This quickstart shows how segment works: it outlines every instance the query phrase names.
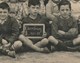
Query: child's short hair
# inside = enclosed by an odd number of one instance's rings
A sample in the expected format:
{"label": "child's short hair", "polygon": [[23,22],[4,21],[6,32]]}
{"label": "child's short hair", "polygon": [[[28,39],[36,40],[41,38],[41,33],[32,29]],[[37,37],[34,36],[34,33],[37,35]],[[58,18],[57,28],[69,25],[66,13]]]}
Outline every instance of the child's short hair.
{"label": "child's short hair", "polygon": [[6,2],[2,2],[1,4],[0,2],[0,8],[4,9],[8,9],[6,10],[10,11],[10,7],[9,6]]}
{"label": "child's short hair", "polygon": [[34,5],[39,5],[40,7],[40,1],[38,0],[29,0],[28,5],[29,8],[31,5],[36,6]]}
{"label": "child's short hair", "polygon": [[17,3],[19,1],[17,0],[9,0],[9,2],[13,3]]}
{"label": "child's short hair", "polygon": [[60,11],[60,7],[63,5],[69,5],[70,11],[71,9],[71,3],[67,0],[63,0],[59,2],[61,3],[58,4],[58,8]]}

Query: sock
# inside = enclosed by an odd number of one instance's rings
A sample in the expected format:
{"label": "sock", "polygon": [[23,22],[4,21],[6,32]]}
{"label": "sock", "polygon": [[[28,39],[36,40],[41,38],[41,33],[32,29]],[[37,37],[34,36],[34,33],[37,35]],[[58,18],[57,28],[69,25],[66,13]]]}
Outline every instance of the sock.
{"label": "sock", "polygon": [[47,47],[51,52],[51,44],[50,41],[47,45]]}
{"label": "sock", "polygon": [[14,46],[12,45],[9,50],[12,51],[14,51]]}
{"label": "sock", "polygon": [[63,43],[70,47],[71,47],[75,46],[73,45],[73,41],[72,40],[66,41]]}
{"label": "sock", "polygon": [[54,47],[58,47],[56,48],[60,51],[66,51],[67,50],[67,46],[63,43],[65,42],[59,40],[58,44]]}

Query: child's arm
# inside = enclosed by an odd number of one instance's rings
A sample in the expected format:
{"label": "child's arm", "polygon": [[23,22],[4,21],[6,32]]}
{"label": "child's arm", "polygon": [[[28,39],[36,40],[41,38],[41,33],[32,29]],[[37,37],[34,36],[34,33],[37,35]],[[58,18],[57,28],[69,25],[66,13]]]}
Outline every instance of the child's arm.
{"label": "child's arm", "polygon": [[52,35],[56,38],[63,38],[65,33],[64,31],[58,29],[58,21],[56,17],[52,23]]}
{"label": "child's arm", "polygon": [[[52,5],[48,3],[46,6],[46,15],[49,19],[54,20],[55,14],[54,16],[55,12],[55,11],[52,10]],[[58,14],[57,12],[56,14]],[[54,12],[54,13],[53,14],[53,12]]]}
{"label": "child's arm", "polygon": [[77,36],[78,34],[78,29],[74,28],[72,28],[67,32],[65,33],[64,37],[67,38],[73,38]]}
{"label": "child's arm", "polygon": [[78,26],[77,21],[74,21],[72,26],[73,27],[69,29],[68,32],[65,33],[65,38],[73,38],[77,36],[78,34],[78,28],[77,24]]}
{"label": "child's arm", "polygon": [[8,40],[3,39],[2,40],[2,44],[4,47],[8,47],[12,44],[7,41]]}
{"label": "child's arm", "polygon": [[15,20],[17,19],[11,19],[14,21],[11,21],[12,23],[11,27],[12,31],[10,35],[7,35],[7,33],[5,38],[8,42],[12,43],[18,38],[19,30],[19,26],[17,21]]}
{"label": "child's arm", "polygon": [[58,33],[61,35],[65,35],[66,32],[62,31],[63,30],[58,30]]}

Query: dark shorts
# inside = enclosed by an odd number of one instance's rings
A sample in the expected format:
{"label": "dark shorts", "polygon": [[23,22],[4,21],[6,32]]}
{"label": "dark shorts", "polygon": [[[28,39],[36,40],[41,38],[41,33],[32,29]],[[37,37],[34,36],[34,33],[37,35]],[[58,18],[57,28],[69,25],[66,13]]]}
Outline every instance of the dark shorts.
{"label": "dark shorts", "polygon": [[68,50],[67,47],[72,47],[70,48],[75,47],[73,44],[73,40],[57,40],[60,42],[59,45],[56,45],[55,48],[57,51],[67,51]]}
{"label": "dark shorts", "polygon": [[73,40],[67,40],[62,42],[64,43],[64,44],[69,47],[74,47],[73,42]]}
{"label": "dark shorts", "polygon": [[[28,52],[26,51],[31,51],[29,52],[36,51],[34,50],[28,46],[24,44],[23,45],[21,48],[21,51]],[[33,43],[34,44],[35,44],[40,41],[42,40],[40,39],[30,39]]]}
{"label": "dark shorts", "polygon": [[28,52],[33,52],[34,50],[29,47],[25,45],[22,46],[22,47],[17,50],[16,49],[16,53]]}

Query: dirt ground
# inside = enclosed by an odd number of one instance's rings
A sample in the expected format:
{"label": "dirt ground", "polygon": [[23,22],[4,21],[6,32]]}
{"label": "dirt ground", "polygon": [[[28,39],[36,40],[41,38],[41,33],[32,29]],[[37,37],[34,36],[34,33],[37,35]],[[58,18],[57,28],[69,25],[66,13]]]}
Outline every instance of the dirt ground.
{"label": "dirt ground", "polygon": [[7,56],[1,55],[0,58],[0,63],[80,63],[80,52],[66,52],[60,51],[62,52],[56,52],[48,54],[39,53],[35,52],[28,52],[19,54],[18,53],[16,58],[12,58]]}

